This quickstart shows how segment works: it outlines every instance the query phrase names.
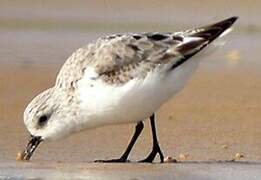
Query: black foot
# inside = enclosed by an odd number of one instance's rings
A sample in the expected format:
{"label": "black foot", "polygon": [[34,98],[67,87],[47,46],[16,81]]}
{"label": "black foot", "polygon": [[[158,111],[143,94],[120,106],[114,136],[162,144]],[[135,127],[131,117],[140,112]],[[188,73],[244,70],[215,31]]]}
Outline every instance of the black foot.
{"label": "black foot", "polygon": [[98,163],[122,163],[131,162],[129,160],[120,158],[119,159],[115,159],[103,160],[96,160],[93,162]]}
{"label": "black foot", "polygon": [[102,163],[122,163],[131,162],[128,159],[129,154],[137,139],[143,129],[144,126],[142,121],[138,122],[135,128],[135,131],[133,136],[127,148],[120,158],[118,159],[102,160],[96,160],[93,162]]}
{"label": "black foot", "polygon": [[144,159],[138,162],[151,163],[152,163],[155,158],[157,154],[158,153],[160,157],[160,162],[163,163],[164,161],[164,156],[158,144],[157,145],[156,144],[154,148],[153,146],[153,149],[151,153]]}
{"label": "black foot", "polygon": [[164,161],[164,157],[159,145],[157,138],[155,124],[155,116],[153,113],[150,117],[150,121],[152,133],[153,139],[153,148],[150,154],[143,160],[139,161],[140,162],[145,162],[152,163],[155,158],[157,154],[158,153],[160,157],[160,162],[163,163]]}

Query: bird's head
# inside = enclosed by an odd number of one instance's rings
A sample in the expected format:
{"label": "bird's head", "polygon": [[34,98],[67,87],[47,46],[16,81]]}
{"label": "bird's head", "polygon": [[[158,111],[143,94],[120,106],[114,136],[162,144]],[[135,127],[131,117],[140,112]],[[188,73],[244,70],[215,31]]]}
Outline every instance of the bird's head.
{"label": "bird's head", "polygon": [[54,89],[50,88],[41,93],[34,98],[29,104],[25,110],[24,115],[24,123],[30,134],[30,138],[22,157],[23,160],[29,160],[33,153],[37,147],[42,141],[49,140],[55,140],[69,135],[72,128],[68,124],[70,116],[65,111],[67,110],[65,108],[61,108],[61,104],[59,99],[60,98],[54,95]]}

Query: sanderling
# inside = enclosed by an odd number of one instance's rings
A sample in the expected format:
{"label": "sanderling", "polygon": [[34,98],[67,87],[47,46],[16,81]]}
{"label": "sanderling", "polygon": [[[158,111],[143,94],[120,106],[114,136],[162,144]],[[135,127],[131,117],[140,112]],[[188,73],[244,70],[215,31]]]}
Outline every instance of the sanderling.
{"label": "sanderling", "polygon": [[33,99],[27,107],[24,113],[24,122],[31,135],[31,137],[21,159],[28,161],[39,144],[42,141],[59,139],[79,131],[111,124],[128,123],[136,123],[135,132],[126,150],[119,159],[105,160],[101,160],[98,162],[126,162],[129,154],[143,128],[143,122],[146,118],[150,119],[153,141],[153,147],[151,152],[145,159],[139,162],[152,162],[158,153],[162,163],[164,158],[157,139],[155,124],[155,112],[160,106],[183,88],[188,79],[195,70],[199,62],[198,58],[190,58],[203,49],[215,39],[227,32],[238,17],[232,17],[214,24],[198,28],[172,33],[132,33],[113,35],[100,38],[95,42],[89,44],[79,49],[71,55],[60,70],[56,82],[54,86],[44,91]]}

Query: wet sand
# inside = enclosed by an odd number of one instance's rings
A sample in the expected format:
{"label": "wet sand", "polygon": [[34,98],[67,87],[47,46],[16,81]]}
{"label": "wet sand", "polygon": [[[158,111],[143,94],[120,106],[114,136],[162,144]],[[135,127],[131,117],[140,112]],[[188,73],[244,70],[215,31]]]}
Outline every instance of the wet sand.
{"label": "wet sand", "polygon": [[[183,91],[164,105],[157,113],[158,132],[160,143],[165,155],[177,158],[182,163],[174,164],[167,164],[141,165],[134,163],[125,165],[121,164],[97,164],[91,163],[96,159],[117,158],[126,147],[133,132],[133,125],[120,125],[100,128],[80,133],[58,142],[47,142],[40,145],[30,163],[15,162],[16,153],[25,147],[28,135],[23,123],[22,115],[25,107],[31,98],[43,90],[53,85],[57,73],[65,57],[70,46],[51,55],[57,62],[49,63],[38,63],[33,61],[23,62],[14,53],[15,63],[2,63],[0,70],[0,92],[1,96],[0,103],[0,178],[55,178],[59,177],[66,178],[115,179],[130,179],[134,178],[145,179],[157,179],[161,177],[168,179],[178,178],[189,179],[216,178],[229,179],[233,177],[254,179],[260,177],[261,145],[261,125],[260,121],[261,109],[261,98],[260,94],[261,84],[258,56],[253,56],[247,63],[245,59],[248,55],[245,50],[245,46],[241,47],[235,41],[225,48],[217,51],[209,58],[203,61],[200,66]],[[148,121],[146,122],[145,129],[134,148],[130,157],[133,162],[143,158],[149,153],[151,146],[151,140]],[[44,60],[50,56],[41,51],[32,52],[32,56]],[[226,162],[235,158],[237,152],[245,156],[233,163]],[[180,154],[184,154],[186,159],[180,158]],[[23,48],[29,50],[30,46]],[[257,49],[258,45],[251,48]],[[35,56],[38,52],[40,56]]]}
{"label": "wet sand", "polygon": [[[158,133],[161,146],[165,155],[174,157],[182,162],[178,164],[167,164],[141,165],[134,163],[125,165],[121,164],[95,164],[91,162],[96,159],[117,158],[125,148],[133,132],[133,125],[120,125],[100,128],[80,133],[58,142],[47,142],[40,145],[30,163],[15,162],[16,153],[25,147],[27,140],[28,134],[23,124],[22,115],[25,107],[32,97],[53,84],[57,73],[62,62],[50,63],[2,63],[0,70],[0,97],[0,178],[55,178],[60,177],[64,178],[101,179],[105,178],[112,179],[130,179],[134,178],[145,179],[156,179],[160,177],[170,179],[181,177],[185,179],[207,179],[212,178],[229,179],[233,177],[254,179],[260,177],[261,145],[261,125],[260,121],[261,109],[261,98],[260,94],[261,84],[261,74],[258,70],[258,57],[254,56],[249,60],[252,64],[246,63],[245,58],[244,47],[236,49],[228,47],[218,51],[210,58],[202,62],[199,68],[182,92],[164,105],[157,114]],[[146,122],[145,129],[134,148],[130,157],[133,162],[143,158],[149,153],[151,146],[151,140],[148,121]],[[241,153],[244,157],[233,163],[226,162],[235,158],[236,153]],[[187,159],[180,158],[180,154],[186,155]],[[53,56],[62,59],[58,53]],[[46,56],[39,56],[39,58],[46,58]]]}
{"label": "wet sand", "polygon": [[[256,179],[260,178],[261,146],[261,97],[260,93],[261,85],[260,59],[259,55],[261,39],[259,17],[258,1],[248,4],[236,1],[230,1],[228,8],[223,8],[227,1],[215,3],[207,3],[202,7],[195,3],[190,4],[189,9],[196,9],[197,15],[181,11],[189,2],[177,3],[172,12],[165,3],[147,5],[143,13],[136,3],[122,4],[117,1],[116,6],[100,7],[104,2],[89,5],[88,14],[84,14],[85,10],[77,6],[83,2],[79,2],[71,12],[71,3],[65,3],[60,7],[60,2],[34,6],[33,1],[28,0],[21,4],[16,4],[6,1],[1,1],[0,12],[0,141],[0,179],[52,178],[103,179],[176,179]],[[91,163],[96,159],[117,158],[126,147],[134,129],[134,125],[128,124],[100,128],[80,133],[58,142],[47,142],[40,145],[30,163],[15,162],[16,152],[23,150],[27,142],[28,133],[23,124],[23,111],[29,101],[41,91],[53,85],[60,67],[68,56],[76,49],[102,35],[126,31],[169,31],[213,21],[232,14],[237,14],[242,16],[234,32],[229,35],[226,45],[218,50],[200,64],[199,68],[182,92],[161,107],[157,114],[157,127],[160,144],[165,155],[177,158],[182,163],[174,164],[99,164]],[[146,122],[145,129],[131,153],[130,159],[134,162],[143,158],[149,153],[151,146],[151,136],[148,122]],[[243,158],[230,163],[237,153],[243,154]],[[126,12],[126,7],[130,6],[137,11]],[[164,10],[160,9],[160,5],[164,5]],[[134,17],[139,17],[137,21],[133,21]],[[176,22],[171,26],[168,22]],[[100,9],[98,14],[94,9]],[[54,12],[59,6],[59,11]],[[245,10],[251,8],[251,12]]]}
{"label": "wet sand", "polygon": [[[0,178],[4,177],[6,179],[79,179],[84,179],[101,180],[105,179],[114,180],[122,180],[147,179],[156,180],[161,178],[168,179],[204,180],[217,179],[228,180],[232,179],[247,180],[247,179],[256,180],[260,179],[261,173],[260,171],[261,163],[253,162],[228,163],[206,162],[195,162],[172,164],[104,164],[82,163],[48,163],[44,162],[38,163],[8,163],[0,164]],[[10,175],[15,171],[16,175]]]}
{"label": "wet sand", "polygon": [[[259,94],[261,87],[261,80],[258,72],[245,74],[238,72],[223,71],[222,73],[218,72],[205,70],[200,68],[182,92],[164,105],[159,111],[157,115],[158,121],[157,120],[160,142],[166,156],[171,156],[178,157],[180,153],[189,154],[188,160],[229,160],[233,159],[236,153],[243,153],[245,157],[242,160],[261,160],[261,144],[260,140],[261,136],[260,109],[261,96]],[[2,96],[0,101],[1,111],[1,129],[0,133],[1,139],[0,144],[1,148],[0,161],[4,162],[9,161],[14,161],[15,154],[25,146],[28,134],[23,124],[22,115],[24,108],[31,98],[42,90],[52,85],[54,81],[58,69],[45,67],[11,67],[5,66],[1,71],[1,85],[0,92]],[[124,149],[133,131],[133,125],[119,125],[115,126],[105,127],[79,133],[59,142],[51,142],[43,143],[31,161],[46,161],[79,162],[92,161],[98,158],[104,158],[117,157]],[[150,134],[147,122],[144,131],[133,151],[130,159],[137,160],[145,156],[150,151]]]}
{"label": "wet sand", "polygon": [[[22,114],[25,107],[32,97],[53,84],[59,68],[59,63],[50,65],[38,64],[21,65],[13,64],[3,64],[0,68],[0,77],[1,81],[0,92],[1,96],[0,103],[0,178],[55,178],[60,177],[64,178],[93,179],[130,179],[134,178],[145,179],[156,179],[160,177],[170,179],[181,177],[185,179],[205,179],[214,178],[229,179],[233,177],[254,179],[260,177],[261,145],[261,125],[260,121],[261,109],[261,98],[260,93],[261,85],[260,72],[245,66],[229,66],[230,59],[237,53],[229,51],[216,57],[228,61],[227,66],[217,65],[216,69],[205,64],[206,60],[202,62],[198,70],[191,79],[183,91],[164,105],[157,114],[158,131],[160,143],[165,155],[177,158],[182,163],[174,164],[166,164],[142,165],[131,163],[126,165],[120,164],[96,164],[91,162],[96,159],[117,158],[125,148],[133,132],[133,125],[120,125],[100,128],[80,133],[58,142],[47,142],[40,145],[30,163],[15,162],[15,157],[17,152],[22,150],[26,145],[28,134],[23,124]],[[151,146],[151,140],[148,121],[146,122],[145,129],[133,150],[130,159],[134,162],[145,157],[149,153]],[[241,153],[244,157],[233,162],[227,162],[235,158],[236,153]],[[180,154],[186,155],[187,159],[180,158]]]}

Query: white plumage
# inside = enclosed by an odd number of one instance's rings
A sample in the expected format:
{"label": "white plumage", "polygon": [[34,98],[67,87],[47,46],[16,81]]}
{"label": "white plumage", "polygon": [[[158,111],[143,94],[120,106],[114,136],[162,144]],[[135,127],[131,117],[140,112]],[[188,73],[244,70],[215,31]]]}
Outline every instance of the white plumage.
{"label": "white plumage", "polygon": [[[149,117],[157,111],[161,105],[182,89],[190,76],[196,69],[200,60],[199,56],[190,58],[206,47],[214,40],[228,31],[228,30],[238,17],[233,17],[211,25],[189,30],[172,33],[137,33],[133,34],[129,33],[104,37],[77,50],[65,63],[61,69],[56,81],[55,86],[47,90],[35,97],[25,110],[24,117],[25,124],[33,138],[29,144],[48,139],[58,139],[69,135],[78,131],[110,124],[129,123],[136,123],[141,122]],[[27,159],[29,159],[33,151],[27,154]],[[163,156],[160,150],[156,150],[161,154],[161,162]],[[39,141],[34,141],[36,136]]]}

